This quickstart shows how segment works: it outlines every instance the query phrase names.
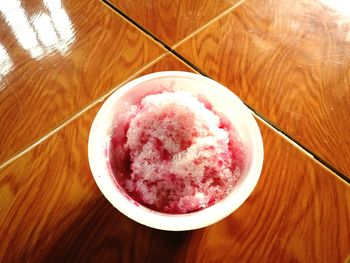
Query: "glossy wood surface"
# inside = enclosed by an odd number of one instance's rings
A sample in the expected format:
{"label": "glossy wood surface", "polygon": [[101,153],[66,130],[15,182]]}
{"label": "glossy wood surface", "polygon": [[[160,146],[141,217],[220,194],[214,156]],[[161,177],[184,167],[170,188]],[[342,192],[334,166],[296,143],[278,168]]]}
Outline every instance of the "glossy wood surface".
{"label": "glossy wood surface", "polygon": [[239,2],[239,0],[222,0],[218,1],[206,0],[135,0],[131,1],[127,0],[106,0],[118,9],[142,26],[147,30],[159,38],[168,45],[171,46],[210,21],[211,20]]}
{"label": "glossy wood surface", "polygon": [[228,15],[217,21],[178,47],[177,51],[210,76],[227,86],[258,112],[312,152],[350,178],[350,39],[350,3],[346,1],[313,0],[309,1],[273,0],[251,0],[245,2]]}
{"label": "glossy wood surface", "polygon": [[[95,184],[90,171],[87,156],[87,145],[89,128],[101,102],[42,143],[0,171],[0,237],[0,262],[192,262],[343,262],[350,251],[350,187],[341,181],[263,124],[259,122],[263,137],[265,150],[265,161],[262,176],[251,197],[233,214],[219,223],[201,230],[185,232],[169,232],[153,230],[133,222],[113,208],[102,195]],[[190,70],[169,54],[143,73],[162,70]]]}
{"label": "glossy wood surface", "polygon": [[21,150],[35,141],[96,99],[125,80],[164,52],[162,48],[100,1],[63,1],[62,5],[59,1],[27,1],[11,0],[0,2],[0,143],[0,164],[8,159]]}

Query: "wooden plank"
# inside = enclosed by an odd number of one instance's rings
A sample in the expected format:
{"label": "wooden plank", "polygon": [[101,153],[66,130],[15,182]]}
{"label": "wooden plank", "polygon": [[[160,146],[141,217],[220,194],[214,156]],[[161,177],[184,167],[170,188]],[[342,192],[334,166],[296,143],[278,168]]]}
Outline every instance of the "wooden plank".
{"label": "wooden plank", "polygon": [[210,21],[235,5],[240,1],[238,0],[222,0],[218,1],[204,0],[156,0],[152,1],[136,0],[132,1],[124,0],[106,0],[126,15],[150,32],[155,35],[168,45],[171,46],[184,38]]}

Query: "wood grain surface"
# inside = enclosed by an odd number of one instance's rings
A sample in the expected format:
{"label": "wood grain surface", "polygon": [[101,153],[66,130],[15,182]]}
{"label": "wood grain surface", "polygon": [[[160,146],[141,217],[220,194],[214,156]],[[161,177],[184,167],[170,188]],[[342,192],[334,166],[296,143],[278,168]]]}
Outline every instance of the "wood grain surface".
{"label": "wood grain surface", "polygon": [[0,164],[48,132],[85,106],[123,81],[165,51],[125,20],[104,4],[98,1],[63,1],[62,6],[55,1],[46,1],[46,6],[42,1],[29,0],[25,1],[14,0],[1,2],[0,7],[0,121]]}
{"label": "wood grain surface", "polygon": [[[102,195],[95,184],[90,172],[87,155],[88,132],[93,119],[101,103],[88,111],[48,139],[7,166],[0,171],[0,237],[0,262],[176,262],[343,262],[350,251],[350,187],[319,165],[260,122],[265,148],[265,161],[262,176],[251,197],[233,214],[224,220],[212,226],[200,230],[185,232],[169,232],[154,230],[133,222],[113,208]],[[173,70],[190,70],[171,56],[167,56],[148,69],[147,73],[164,69]]]}
{"label": "wood grain surface", "polygon": [[347,1],[314,0],[310,1],[272,0],[247,0],[227,16],[222,18],[178,47],[177,51],[200,68],[211,77],[226,85],[252,107],[297,141],[350,178],[350,24]]}
{"label": "wood grain surface", "polygon": [[239,0],[221,0],[219,1],[205,0],[136,0],[132,1],[124,0],[106,0],[114,6],[153,34],[155,35],[168,45],[171,46],[199,28],[207,23],[214,18],[239,2]]}

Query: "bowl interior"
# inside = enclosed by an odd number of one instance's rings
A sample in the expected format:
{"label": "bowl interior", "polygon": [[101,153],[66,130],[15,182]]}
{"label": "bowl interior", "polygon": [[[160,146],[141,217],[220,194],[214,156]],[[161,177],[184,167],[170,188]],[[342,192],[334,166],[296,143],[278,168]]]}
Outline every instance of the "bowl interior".
{"label": "bowl interior", "polygon": [[[255,120],[245,105],[230,91],[218,83],[205,77],[195,74],[184,72],[174,72],[155,73],[141,77],[128,83],[119,89],[108,98],[96,116],[90,131],[89,144],[89,161],[95,181],[104,195],[117,209],[132,219],[140,223],[154,228],[166,230],[187,230],[199,228],[215,223],[230,214],[242,204],[253,190],[260,175],[263,159],[263,149],[261,135]],[[106,156],[108,140],[113,132],[115,116],[122,113],[146,95],[154,94],[164,91],[177,91],[185,90],[190,92],[194,95],[205,100],[211,104],[216,112],[226,117],[232,125],[244,148],[245,156],[245,168],[241,173],[241,177],[228,197],[214,205],[201,211],[180,215],[174,215],[157,212],[137,204],[125,195],[115,182],[111,175]]]}

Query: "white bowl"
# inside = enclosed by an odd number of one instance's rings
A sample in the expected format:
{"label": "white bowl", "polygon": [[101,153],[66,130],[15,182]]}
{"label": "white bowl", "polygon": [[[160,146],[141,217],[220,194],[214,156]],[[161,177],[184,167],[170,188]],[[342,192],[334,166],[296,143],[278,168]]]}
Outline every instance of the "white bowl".
{"label": "white bowl", "polygon": [[[236,95],[220,84],[206,77],[196,74],[177,71],[170,71],[166,72],[159,72],[143,76],[132,81],[121,87],[106,100],[94,119],[90,132],[88,150],[89,161],[93,176],[102,193],[112,205],[125,215],[137,222],[150,227],[163,230],[178,231],[198,229],[215,223],[231,214],[246,200],[253,190],[260,176],[263,162],[263,144],[259,128],[254,118],[248,109]],[[239,136],[244,147],[246,160],[244,169],[239,180],[236,184],[234,190],[223,200],[205,209],[193,213],[175,215],[157,212],[141,205],[130,199],[116,183],[111,174],[106,154],[107,148],[107,142],[113,132],[113,121],[116,115],[137,100],[151,93],[160,92],[164,90],[186,90],[197,96],[204,96],[212,105],[215,110],[229,119]]]}

